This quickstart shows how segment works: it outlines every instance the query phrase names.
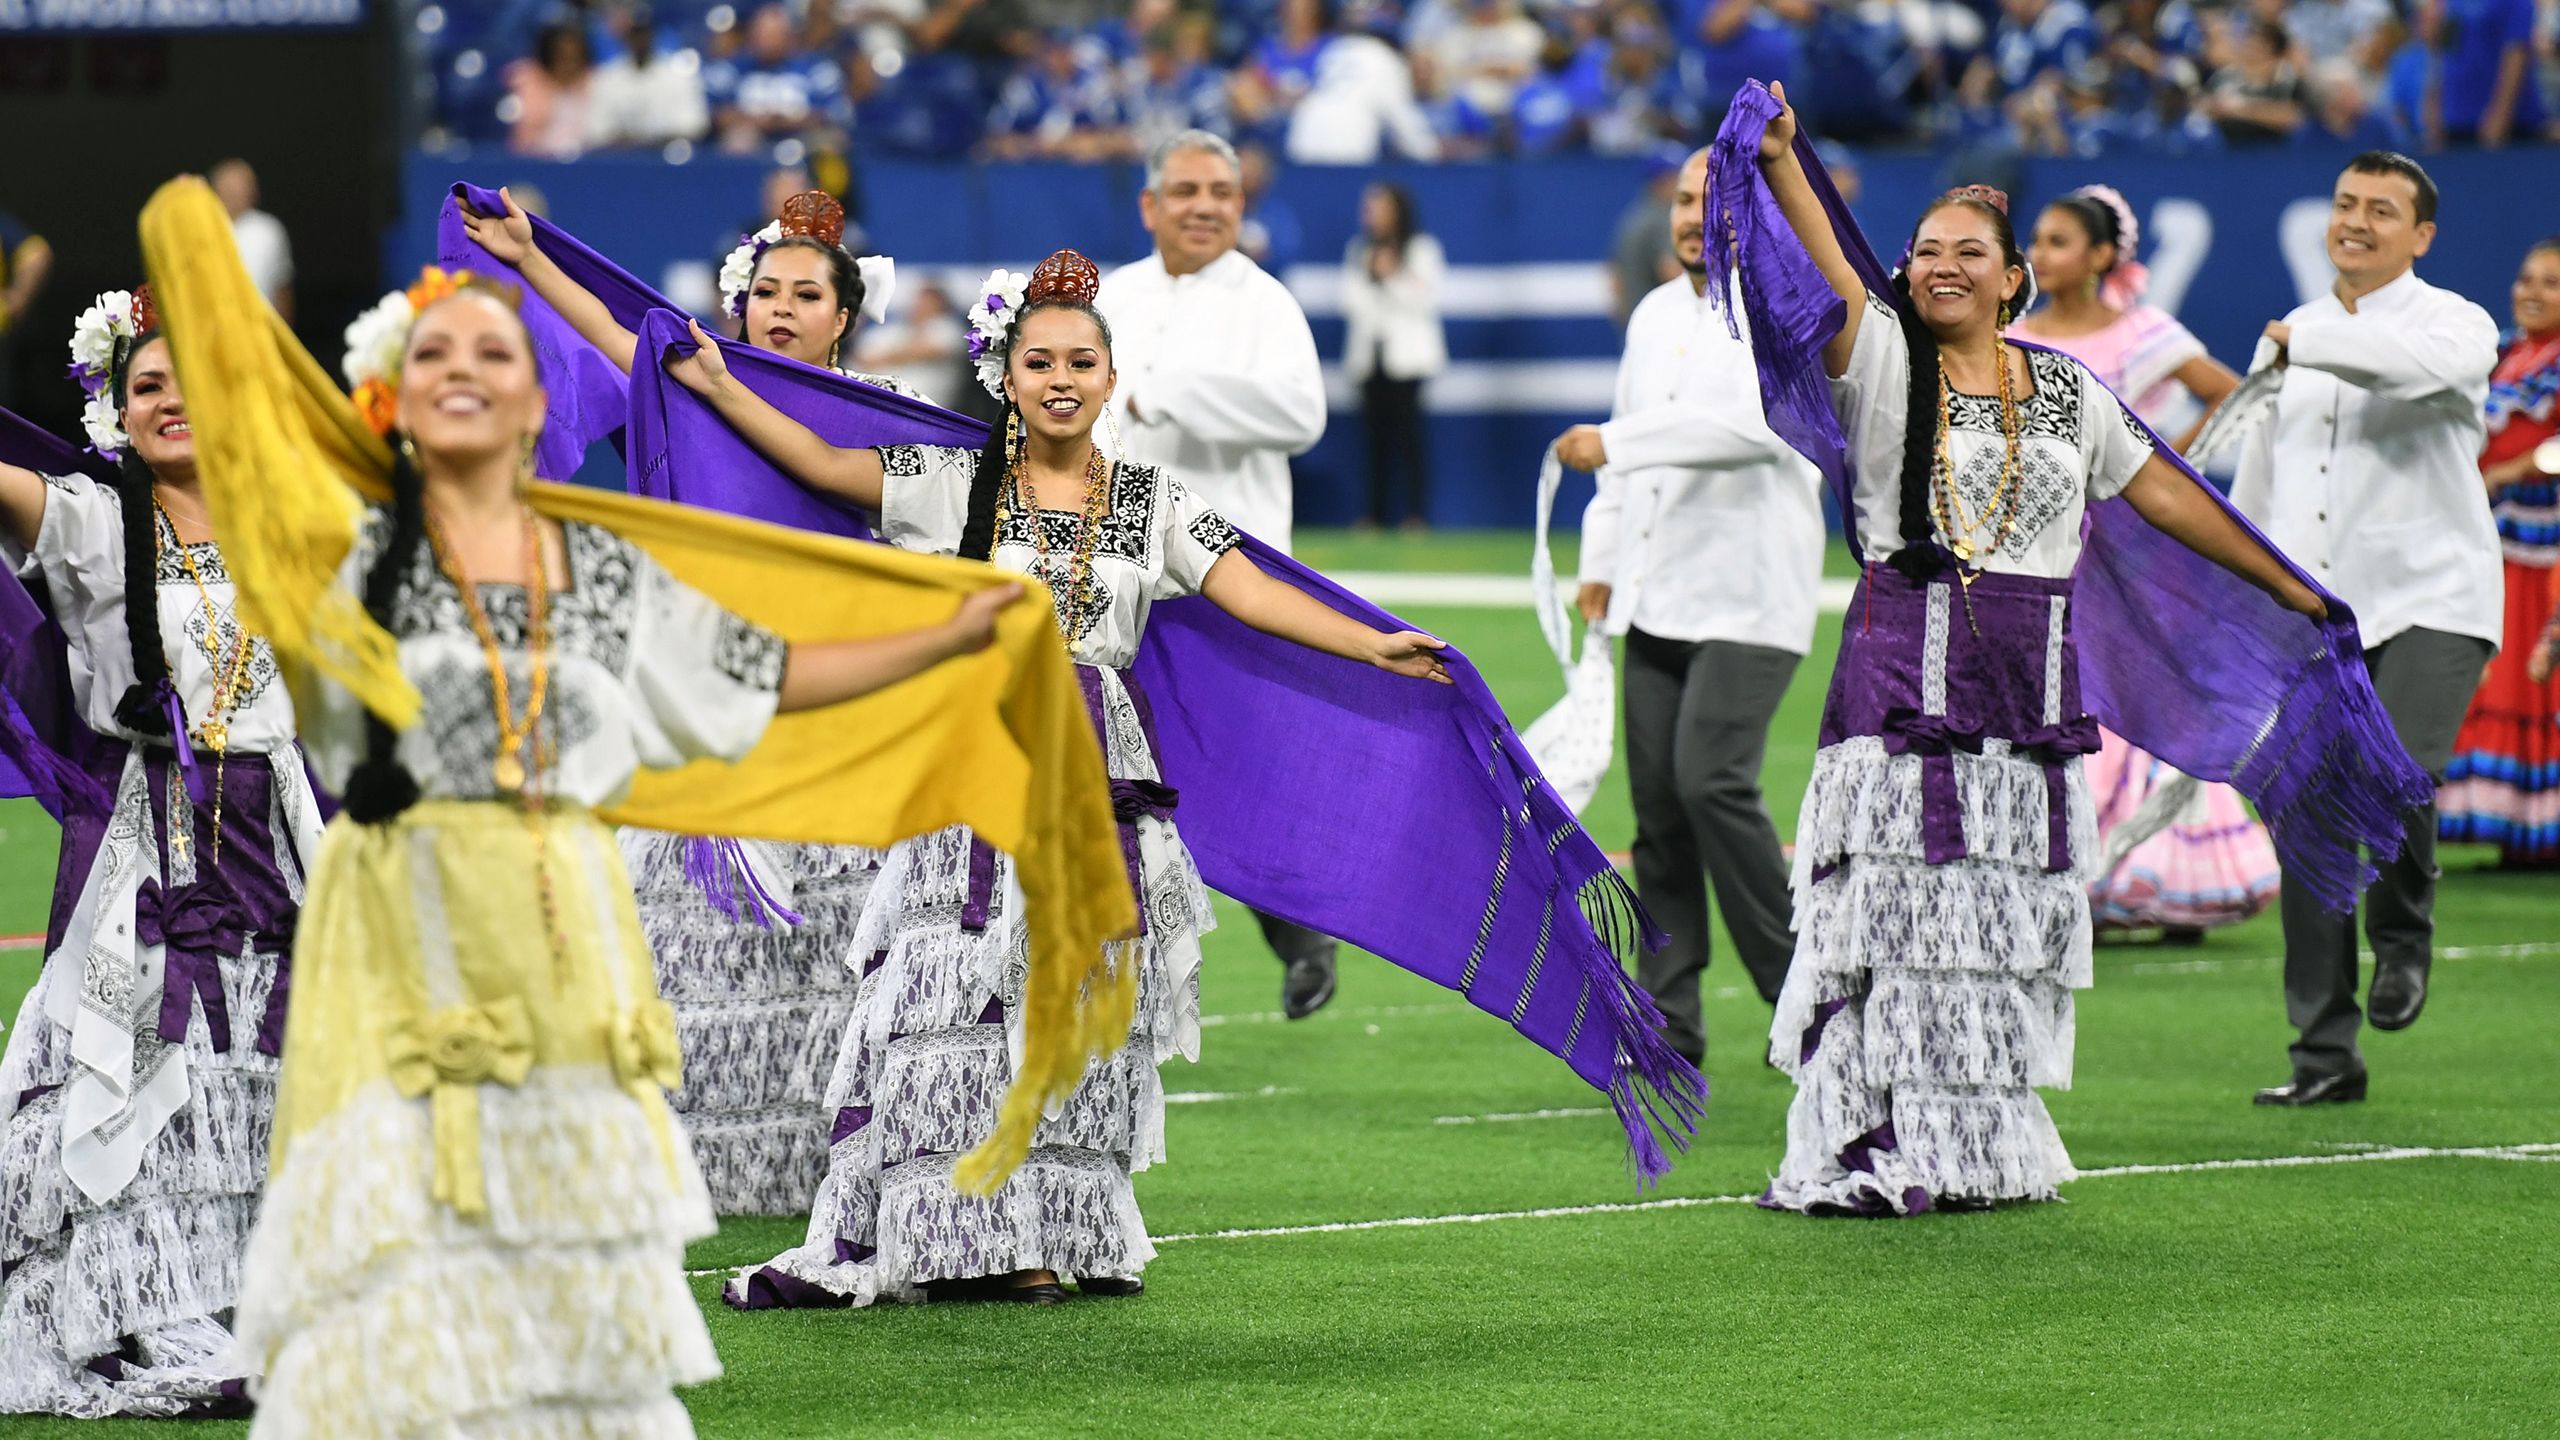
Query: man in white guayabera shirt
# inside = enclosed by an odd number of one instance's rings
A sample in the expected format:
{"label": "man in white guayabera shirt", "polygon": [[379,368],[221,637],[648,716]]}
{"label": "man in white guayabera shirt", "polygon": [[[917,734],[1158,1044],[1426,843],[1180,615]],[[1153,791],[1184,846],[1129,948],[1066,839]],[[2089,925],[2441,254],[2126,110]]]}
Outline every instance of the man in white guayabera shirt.
{"label": "man in white guayabera shirt", "polygon": [[[1163,467],[1238,527],[1284,552],[1290,547],[1294,493],[1288,459],[1312,447],[1325,429],[1326,407],[1319,357],[1305,316],[1285,287],[1236,248],[1244,204],[1240,162],[1227,140],[1193,129],[1163,141],[1150,155],[1140,214],[1157,247],[1150,257],[1115,270],[1099,288],[1098,306],[1111,327],[1118,386],[1110,413],[1118,424],[1120,457]],[[1257,913],[1267,940],[1285,963],[1284,1006],[1291,1019],[1310,1014],[1333,996],[1336,942],[1292,922]]]}
{"label": "man in white guayabera shirt", "polygon": [[1586,619],[1626,638],[1622,685],[1628,771],[1637,824],[1632,857],[1641,898],[1672,938],[1640,961],[1639,978],[1665,1013],[1670,1041],[1694,1063],[1705,1056],[1699,977],[1709,961],[1709,888],[1754,988],[1774,1004],[1794,950],[1788,871],[1760,786],[1768,729],[1790,680],[1814,639],[1824,538],[1819,471],[1768,428],[1733,276],[1708,273],[1703,223],[1709,151],[1697,150],[1679,170],[1669,219],[1673,252],[1684,273],[1647,293],[1631,314],[1610,422],[1572,427],[1555,442],[1564,463],[1598,473],[1598,493],[1584,514],[1578,603]]}
{"label": "man in white guayabera shirt", "polygon": [[[2355,610],[2375,688],[2404,745],[2423,768],[2441,777],[2469,700],[2502,632],[2501,547],[2476,464],[2485,436],[2483,408],[2496,355],[2497,328],[2481,306],[2421,281],[2411,269],[2435,236],[2436,186],[2416,162],[2392,152],[2370,152],[2354,159],[2336,183],[2327,237],[2334,289],[2267,327],[2260,354],[2285,367],[2273,419],[2249,440],[2232,498],[2284,551]],[[2287,1013],[2298,1030],[2289,1082],[2258,1093],[2258,1103],[2289,1106],[2363,1100],[2368,1080],[2358,1045],[2358,947],[2352,915],[2330,914],[2293,886],[2282,896]],[[2377,1029],[2398,1030],[2415,1021],[2426,998],[2433,927],[2436,820],[2431,806],[2408,817],[2401,856],[2385,864],[2364,898],[2366,930],[2377,959],[2364,1013]]]}

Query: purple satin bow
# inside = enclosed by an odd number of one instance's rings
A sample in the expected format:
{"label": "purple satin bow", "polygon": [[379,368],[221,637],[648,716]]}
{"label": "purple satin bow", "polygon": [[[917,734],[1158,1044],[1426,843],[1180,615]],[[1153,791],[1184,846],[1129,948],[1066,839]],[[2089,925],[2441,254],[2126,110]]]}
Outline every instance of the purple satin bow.
{"label": "purple satin bow", "polygon": [[172,683],[165,677],[158,682],[154,694],[168,722],[171,745],[176,755],[184,787],[193,805],[202,806],[208,803],[209,793],[206,780],[196,758],[182,702]]}
{"label": "purple satin bow", "polygon": [[2034,728],[2011,742],[2017,752],[2040,763],[2045,768],[2049,821],[2048,874],[2067,871],[2071,864],[2067,801],[2066,766],[2070,759],[2098,752],[2103,738],[2096,717],[2084,714],[2068,722]]}
{"label": "purple satin bow", "polygon": [[1963,810],[1954,772],[1953,755],[1957,750],[1980,755],[1984,737],[1980,727],[1962,725],[1945,716],[1926,714],[1910,706],[1897,706],[1887,710],[1882,727],[1882,741],[1888,754],[1916,753],[1922,756],[1922,821],[1924,857],[1929,865],[1946,864],[1963,858],[1970,852],[1963,829]]}
{"label": "purple satin bow", "polygon": [[205,883],[167,891],[157,880],[144,880],[136,899],[136,933],[140,944],[164,947],[164,982],[158,1029],[161,1039],[174,1043],[184,1041],[193,997],[202,1001],[214,1050],[226,1053],[233,1045],[228,1011],[218,957],[243,951],[249,930],[240,920],[228,889]]}

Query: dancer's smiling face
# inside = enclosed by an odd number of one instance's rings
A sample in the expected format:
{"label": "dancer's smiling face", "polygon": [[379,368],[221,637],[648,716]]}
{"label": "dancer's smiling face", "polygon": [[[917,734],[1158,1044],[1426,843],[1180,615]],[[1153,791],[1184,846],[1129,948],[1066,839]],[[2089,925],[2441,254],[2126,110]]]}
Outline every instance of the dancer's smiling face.
{"label": "dancer's smiling face", "polygon": [[2403,173],[2370,173],[2352,169],[2340,175],[2335,188],[2327,236],[2328,257],[2342,279],[2355,290],[2367,291],[2396,278],[2427,252],[2437,228],[2433,222],[2419,220],[2420,194],[2416,182]]}
{"label": "dancer's smiling face", "polygon": [[2006,304],[2020,292],[2026,276],[2023,260],[1993,213],[1976,204],[1949,201],[1930,210],[1918,226],[1907,271],[1912,297],[1920,317],[1942,341],[1975,336],[2004,324]]}
{"label": "dancer's smiling face", "polygon": [[515,310],[495,294],[466,289],[429,305],[413,323],[403,363],[396,419],[422,453],[464,464],[501,452],[513,452],[540,429],[547,400],[526,328]]}
{"label": "dancer's smiling face", "polygon": [[828,366],[853,318],[838,289],[836,267],[826,254],[811,245],[778,243],[764,250],[744,300],[742,338],[752,345],[818,366]]}
{"label": "dancer's smiling face", "polygon": [[1025,427],[1035,435],[1054,440],[1074,440],[1088,436],[1117,385],[1107,334],[1094,317],[1075,307],[1036,308],[1019,322],[1009,352],[1007,384],[1021,410]]}
{"label": "dancer's smiling face", "polygon": [[123,423],[135,455],[156,474],[192,471],[196,459],[193,436],[165,338],[153,337],[133,351],[123,378]]}

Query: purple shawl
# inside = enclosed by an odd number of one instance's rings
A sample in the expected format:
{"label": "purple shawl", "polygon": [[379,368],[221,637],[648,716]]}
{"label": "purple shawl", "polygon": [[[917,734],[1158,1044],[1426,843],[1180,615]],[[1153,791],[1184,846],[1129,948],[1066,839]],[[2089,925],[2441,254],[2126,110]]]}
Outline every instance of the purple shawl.
{"label": "purple shawl", "polygon": [[[2121,496],[2090,508],[2085,550],[2074,574],[2073,620],[2087,705],[2104,725],[2184,772],[2232,785],[2256,804],[2282,860],[2286,879],[2333,909],[2348,910],[2373,872],[2357,848],[2397,854],[2404,812],[2432,796],[2432,782],[2406,753],[2370,685],[2354,620],[2347,607],[2286,558],[2287,568],[2329,600],[2329,617],[2317,623],[2285,610],[2258,589],[2151,525]],[[1820,467],[1854,527],[1853,478],[1819,352],[1844,321],[1845,309],[1781,214],[1756,161],[1761,137],[1779,107],[1757,83],[1739,91],[1714,144],[1711,185],[1728,264],[1738,266],[1771,428]],[[1794,149],[1853,266],[1876,297],[1893,297],[1888,278],[1801,134]],[[2265,539],[2153,431],[2155,449],[2265,545]]]}
{"label": "purple shawl", "polygon": [[[1683,1147],[1703,1113],[1705,1079],[1661,1037],[1659,1012],[1623,968],[1638,947],[1664,941],[1626,884],[1535,767],[1486,684],[1461,653],[1444,652],[1455,685],[1436,686],[1310,651],[1252,630],[1202,598],[1157,604],[1135,669],[1158,721],[1163,775],[1181,794],[1177,823],[1207,882],[1240,901],[1358,945],[1502,1018],[1609,1096],[1644,1181],[1668,1172],[1663,1136]],[[631,485],[641,493],[841,535],[868,535],[862,516],[808,492],[746,444],[711,408],[664,373],[662,358],[694,348],[680,315],[610,263],[546,226],[543,249],[640,337],[625,407]],[[987,432],[981,423],[731,341],[719,341],[733,377],[838,445],[921,443],[978,448]],[[1248,536],[1247,551],[1264,570],[1366,625],[1401,630],[1403,623]],[[506,269],[466,240],[450,205],[441,231],[444,260],[498,273]],[[581,345],[554,313],[527,305],[545,354]],[[605,407],[584,402],[576,413],[554,405],[554,423],[599,423]],[[476,208],[494,196],[457,186]]]}
{"label": "purple shawl", "polygon": [[[11,570],[0,566],[0,798],[34,797],[59,821],[76,809],[103,817],[111,807],[110,799],[88,773],[84,762],[102,742],[78,717],[68,676],[68,642],[48,610],[40,590],[32,590]],[[4,409],[0,409],[0,461],[51,475],[84,474],[112,486],[116,474],[108,462],[75,447]]]}

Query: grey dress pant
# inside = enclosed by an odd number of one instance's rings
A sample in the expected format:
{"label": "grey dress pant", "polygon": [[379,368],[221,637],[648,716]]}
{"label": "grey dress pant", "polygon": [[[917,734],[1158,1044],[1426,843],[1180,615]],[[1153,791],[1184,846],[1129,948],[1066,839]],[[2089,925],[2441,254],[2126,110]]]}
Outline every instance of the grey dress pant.
{"label": "grey dress pant", "polygon": [[1255,909],[1253,913],[1270,948],[1285,965],[1309,959],[1331,964],[1339,947],[1336,940],[1310,928]]}
{"label": "grey dress pant", "polygon": [[1629,630],[1621,675],[1627,759],[1636,823],[1633,863],[1640,898],[1671,937],[1668,946],[1639,960],[1639,979],[1664,1013],[1673,1047],[1695,1059],[1704,1056],[1700,977],[1711,956],[1708,923],[1710,887],[1731,940],[1761,997],[1776,1001],[1795,948],[1788,868],[1759,784],[1768,729],[1801,657],[1777,648],[1721,641],[1685,642]]}
{"label": "grey dress pant", "polygon": [[[2287,885],[2279,900],[2286,954],[2284,976],[2288,1018],[2300,1033],[2290,1052],[2296,1072],[2307,1076],[2352,1075],[2365,1069],[2356,1041],[2362,1016],[2357,997],[2359,957],[2353,914],[2330,913],[2297,887]],[[2440,782],[2466,709],[2493,650],[2486,640],[2421,628],[2402,632],[2366,654],[2374,688],[2402,743],[2419,765]],[[2364,894],[2365,930],[2376,956],[2376,973],[2389,966],[2425,972],[2431,962],[2432,914],[2437,879],[2435,810],[2432,804],[2407,816],[2401,854],[2378,865],[2379,875]]]}

